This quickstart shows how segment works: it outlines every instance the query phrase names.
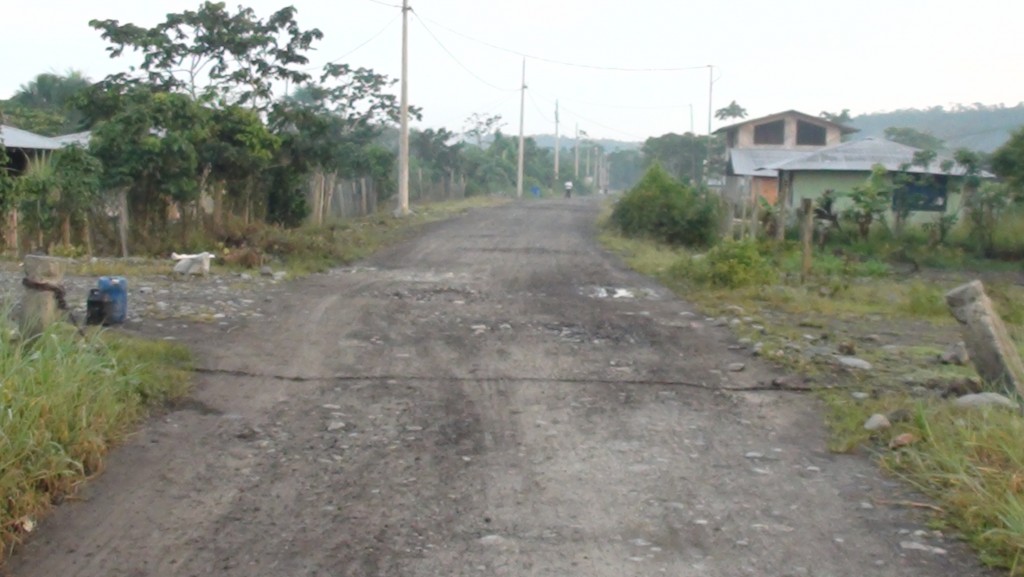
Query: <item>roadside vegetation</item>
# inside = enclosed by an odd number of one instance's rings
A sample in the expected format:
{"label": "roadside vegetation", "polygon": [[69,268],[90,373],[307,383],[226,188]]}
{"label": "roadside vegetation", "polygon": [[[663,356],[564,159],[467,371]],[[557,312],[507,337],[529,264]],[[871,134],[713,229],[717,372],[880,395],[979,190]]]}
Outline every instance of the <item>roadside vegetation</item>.
{"label": "roadside vegetation", "polygon": [[164,342],[147,342],[123,337],[108,331],[90,331],[82,337],[69,325],[56,324],[36,338],[21,340],[5,314],[0,316],[0,372],[5,376],[0,386],[0,561],[30,531],[49,508],[71,494],[82,481],[102,471],[105,454],[126,435],[149,410],[185,393],[189,382],[190,355],[185,347]]}
{"label": "roadside vegetation", "polygon": [[[940,360],[962,337],[943,300],[947,290],[979,277],[1019,346],[1024,343],[1024,288],[1017,282],[1024,253],[1024,198],[1015,173],[1024,162],[1020,149],[1024,133],[1019,133],[995,157],[1010,160],[999,171],[1002,182],[978,185],[969,208],[941,225],[896,230],[876,214],[863,236],[857,224],[857,206],[831,224],[819,222],[810,274],[802,279],[802,259],[797,230],[787,231],[783,242],[726,231],[723,219],[717,220],[712,242],[680,241],[661,232],[672,224],[658,221],[648,228],[632,228],[623,208],[653,193],[638,186],[624,194],[603,216],[601,240],[636,270],[656,278],[698,307],[712,323],[731,326],[738,343],[788,373],[779,385],[816,391],[825,405],[831,451],[870,454],[888,472],[931,499],[931,503],[903,502],[933,514],[933,527],[960,536],[976,548],[984,562],[1024,576],[1024,423],[1019,412],[1001,407],[963,408],[954,405],[954,399],[969,392],[992,391],[1015,397],[1013,392],[980,381],[972,366]],[[869,432],[863,425],[873,414],[885,415],[891,426]],[[869,363],[870,368],[852,368],[838,361],[852,356]],[[663,187],[664,194],[679,194],[678,183]]]}

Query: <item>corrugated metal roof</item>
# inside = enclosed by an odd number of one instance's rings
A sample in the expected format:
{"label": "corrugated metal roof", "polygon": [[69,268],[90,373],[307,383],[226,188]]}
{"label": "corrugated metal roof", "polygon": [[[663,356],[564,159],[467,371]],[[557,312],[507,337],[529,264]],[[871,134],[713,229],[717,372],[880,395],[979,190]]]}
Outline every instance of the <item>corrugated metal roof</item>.
{"label": "corrugated metal roof", "polygon": [[62,146],[76,145],[87,148],[89,145],[91,137],[91,131],[80,132],[53,137],[53,139]]}
{"label": "corrugated metal roof", "polygon": [[806,154],[804,150],[799,151],[782,149],[730,149],[729,157],[732,173],[741,176],[777,177],[777,171],[766,167],[796,159]]}
{"label": "corrugated metal roof", "polygon": [[[790,171],[831,171],[870,172],[875,165],[882,165],[889,171],[943,175],[964,175],[964,168],[956,164],[948,171],[942,170],[942,163],[953,160],[940,154],[927,167],[910,166],[918,149],[891,141],[870,138],[845,143],[806,154],[794,159],[765,165],[759,168]],[[990,173],[984,173],[982,177],[992,177]]]}
{"label": "corrugated metal roof", "polygon": [[0,140],[6,148],[15,148],[41,150],[55,150],[61,148],[61,144],[52,138],[32,133],[21,129],[6,125],[0,125]]}

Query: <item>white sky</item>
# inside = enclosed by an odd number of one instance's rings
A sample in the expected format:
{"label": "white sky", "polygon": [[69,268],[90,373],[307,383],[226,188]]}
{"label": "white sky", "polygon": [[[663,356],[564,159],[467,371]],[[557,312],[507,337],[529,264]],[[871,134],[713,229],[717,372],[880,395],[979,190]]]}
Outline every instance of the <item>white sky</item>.
{"label": "white sky", "polygon": [[[714,110],[735,99],[754,117],[792,108],[812,114],[849,108],[854,113],[977,102],[1013,106],[1024,99],[1024,45],[1018,29],[1024,18],[1024,3],[1016,0],[884,0],[685,0],[410,0],[416,15],[410,17],[410,102],[425,109],[421,127],[445,127],[459,132],[472,112],[503,115],[506,133],[518,132],[521,57],[466,39],[450,30],[534,56],[595,66],[638,68],[705,67],[697,70],[668,72],[621,72],[562,66],[527,58],[526,133],[553,133],[554,99],[561,100],[562,135],[571,133],[576,123],[591,136],[633,140],[691,129],[691,104],[695,132],[706,133],[708,114],[708,64],[715,65]],[[197,8],[200,0],[44,0],[16,3],[4,0],[0,15],[0,54],[5,54],[0,81],[0,97],[7,97],[40,72],[80,69],[94,79],[128,68],[129,58],[109,60],[98,32],[88,27],[90,18],[110,18],[151,27],[168,13]],[[400,71],[401,10],[391,6],[402,0],[293,0],[301,27],[319,27],[325,34],[311,60],[318,65],[347,54],[343,61],[397,77]],[[287,4],[289,0],[228,0],[229,8],[239,3],[253,7],[262,17]]]}

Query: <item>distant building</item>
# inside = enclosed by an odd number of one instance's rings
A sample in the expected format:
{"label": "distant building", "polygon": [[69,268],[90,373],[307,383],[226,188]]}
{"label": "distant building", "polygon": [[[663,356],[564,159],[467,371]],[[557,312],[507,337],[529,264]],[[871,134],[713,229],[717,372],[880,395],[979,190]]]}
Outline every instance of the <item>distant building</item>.
{"label": "distant building", "polygon": [[779,188],[777,171],[767,167],[792,160],[813,151],[839,144],[845,134],[856,133],[856,129],[821,118],[793,110],[789,110],[771,115],[744,121],[718,129],[715,134],[725,134],[727,153],[727,166],[722,195],[736,204],[761,197],[775,204]]}
{"label": "distant building", "polygon": [[30,158],[40,156],[49,151],[60,149],[63,145],[55,139],[37,134],[7,125],[0,125],[0,146],[4,146],[8,159],[8,165],[4,168],[17,174],[23,172],[28,166]]}
{"label": "distant building", "polygon": [[[932,221],[949,212],[954,212],[961,205],[960,185],[965,169],[950,158],[939,155],[926,166],[914,165],[914,158],[919,149],[882,139],[869,138],[844,143],[814,151],[800,153],[797,157],[760,167],[778,174],[780,203],[789,210],[800,205],[802,199],[818,200],[827,191],[845,193],[866,182],[875,166],[883,166],[892,178],[898,175],[930,177],[911,184],[891,180],[895,187],[888,217],[891,221],[894,217],[892,209],[897,205],[910,208],[909,222],[923,223]],[[850,207],[852,202],[840,194],[833,211],[840,212]],[[982,171],[981,178],[994,178],[992,174]]]}

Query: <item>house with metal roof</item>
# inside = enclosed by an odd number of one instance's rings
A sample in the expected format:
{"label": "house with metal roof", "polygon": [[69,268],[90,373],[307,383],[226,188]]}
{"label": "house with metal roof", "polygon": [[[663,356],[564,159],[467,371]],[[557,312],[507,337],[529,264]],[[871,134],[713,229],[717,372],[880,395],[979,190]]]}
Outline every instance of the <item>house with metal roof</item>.
{"label": "house with metal roof", "polygon": [[726,183],[722,193],[735,204],[762,197],[772,203],[776,200],[778,188],[778,176],[776,170],[766,167],[800,157],[810,152],[841,143],[843,136],[857,131],[853,128],[794,110],[790,110],[748,120],[720,128],[715,133],[725,135],[727,150]]}
{"label": "house with metal roof", "polygon": [[[806,198],[817,200],[830,190],[839,196],[833,210],[840,212],[851,206],[852,202],[837,193],[848,192],[865,183],[876,165],[885,168],[894,187],[892,207],[903,206],[910,210],[909,221],[918,223],[929,222],[960,207],[960,185],[966,170],[949,157],[937,155],[928,164],[914,163],[919,149],[886,140],[868,138],[839,144],[776,163],[764,165],[762,169],[775,171],[778,175],[778,197],[783,207],[796,207]],[[992,174],[983,171],[981,178],[994,178]],[[890,208],[890,217],[894,216]]]}
{"label": "house with metal roof", "polygon": [[0,125],[0,143],[6,151],[9,162],[6,169],[16,172],[22,172],[28,165],[29,158],[43,154],[48,151],[59,150],[62,146],[59,142],[52,138],[40,135],[8,125]]}

